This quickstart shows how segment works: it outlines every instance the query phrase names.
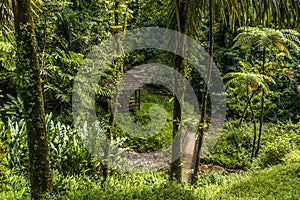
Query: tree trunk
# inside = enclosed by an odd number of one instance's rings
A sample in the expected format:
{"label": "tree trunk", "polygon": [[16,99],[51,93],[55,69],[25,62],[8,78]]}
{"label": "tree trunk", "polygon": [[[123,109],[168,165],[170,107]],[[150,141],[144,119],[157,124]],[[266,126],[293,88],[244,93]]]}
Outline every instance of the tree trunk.
{"label": "tree trunk", "polygon": [[[255,157],[257,157],[258,154],[260,149],[260,144],[262,132],[263,125],[264,111],[264,97],[265,93],[264,89],[262,89],[261,106],[260,120],[259,129],[258,139],[257,148],[255,153]],[[266,52],[266,48],[264,48],[263,51],[263,58],[262,73],[264,76],[265,72],[265,62]]]}
{"label": "tree trunk", "polygon": [[248,107],[251,102],[251,101],[255,94],[257,90],[255,90],[252,94],[250,98],[248,98],[247,103],[244,109],[241,117],[238,125],[240,127],[242,123],[244,117],[246,113]]}
{"label": "tree trunk", "polygon": [[[173,117],[173,136],[172,155],[172,162],[170,170],[170,178],[171,180],[175,180],[182,183],[182,135],[180,131],[181,114],[181,110],[180,103],[178,99],[180,97],[177,97],[173,96],[174,100]],[[179,80],[175,78],[175,88],[176,90],[178,86],[176,82]]]}
{"label": "tree trunk", "polygon": [[[109,175],[109,169],[108,162],[109,158],[110,154],[111,142],[113,133],[114,125],[115,127],[115,122],[114,115],[115,117],[117,113],[118,97],[118,92],[117,90],[114,99],[115,97],[115,102],[112,101],[114,93],[113,95],[112,93],[112,97],[108,102],[109,123],[109,129],[107,135],[106,142],[106,146],[104,152],[104,158],[107,162],[108,163],[104,163],[103,168],[103,179],[102,184],[106,181]],[[121,62],[121,58],[117,58],[114,62],[114,67],[116,71],[116,75],[115,79],[118,80],[123,73],[123,66]],[[118,10],[120,5],[120,0],[115,0],[114,21],[114,26],[118,27],[119,25],[119,14]],[[115,34],[117,38],[117,51],[118,55],[120,50],[119,33],[120,29],[116,29],[114,33],[113,31],[112,34]],[[111,109],[114,107],[114,110]],[[115,104],[113,107],[113,103]],[[121,30],[124,30],[124,26],[123,29]]]}
{"label": "tree trunk", "polygon": [[[254,112],[252,107],[251,100],[254,95],[254,93],[257,93],[255,92],[259,90],[257,90],[253,91],[251,96],[249,99],[248,92],[248,87],[247,90],[247,96],[249,104],[250,111],[251,113],[253,124],[253,139],[252,146],[251,157],[251,161],[252,163],[255,152],[256,139],[257,135],[256,132],[257,134],[256,127],[256,121]],[[240,123],[239,125],[241,125]]]}
{"label": "tree trunk", "polygon": [[210,28],[210,33],[209,41],[210,39],[209,53],[210,57],[209,64],[207,71],[207,79],[205,88],[204,92],[202,96],[202,102],[201,109],[200,122],[198,130],[198,134],[197,149],[195,157],[195,164],[194,169],[191,180],[191,181],[193,185],[196,181],[199,168],[200,160],[200,154],[203,143],[204,136],[205,130],[207,106],[207,101],[208,97],[209,87],[211,77],[211,73],[213,65],[213,54],[214,48],[213,50],[214,44],[214,22],[215,18],[214,13],[215,12],[214,7],[214,0],[210,0],[209,3],[209,9],[210,25],[209,30]]}
{"label": "tree trunk", "polygon": [[[183,100],[184,96],[183,93],[184,87],[183,83],[179,81],[179,78],[175,77],[178,75],[174,75],[174,87],[177,92],[178,96],[176,98],[174,94],[173,121],[173,134],[172,157],[172,162],[170,170],[170,179],[175,180],[182,183],[182,171],[183,167],[182,158],[182,140],[183,134],[180,129],[181,117],[181,112],[183,104]],[[175,6],[177,31],[186,34],[188,30],[187,26],[188,16],[188,10],[189,2],[187,1],[174,0]],[[175,56],[175,67],[178,72],[184,77],[185,67],[184,59],[179,56]],[[176,47],[182,52],[186,51],[185,50],[183,45],[184,41]],[[181,38],[182,41],[185,38]]]}
{"label": "tree trunk", "polygon": [[34,25],[31,10],[31,0],[15,0],[12,2],[13,6],[17,51],[17,73],[22,77],[19,83],[19,90],[23,98],[24,104],[24,114],[26,122],[27,137],[29,152],[29,166],[31,189],[31,195],[32,199],[42,199],[47,191],[52,191],[52,184],[50,174],[50,168],[48,150],[48,142],[46,133],[44,105],[40,72],[38,61],[37,46],[34,29]]}

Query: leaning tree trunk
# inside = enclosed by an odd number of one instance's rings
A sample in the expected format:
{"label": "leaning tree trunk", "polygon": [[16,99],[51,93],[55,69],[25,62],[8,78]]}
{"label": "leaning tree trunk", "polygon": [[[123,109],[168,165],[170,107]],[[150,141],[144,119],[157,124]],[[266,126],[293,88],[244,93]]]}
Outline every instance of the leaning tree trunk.
{"label": "leaning tree trunk", "polygon": [[[252,106],[251,100],[256,92],[258,91],[258,87],[256,90],[252,91],[252,94],[249,98],[249,89],[247,86],[247,99],[251,114],[253,125],[253,138],[251,154],[251,161],[252,163],[255,152],[256,139],[257,135],[256,126],[256,121],[254,112]],[[240,120],[239,127],[241,126],[241,122]]]}
{"label": "leaning tree trunk", "polygon": [[250,101],[249,105],[251,112],[252,119],[253,123],[253,140],[252,145],[251,158],[251,162],[252,162],[254,157],[255,151],[256,146],[255,148],[257,134],[256,133],[256,121],[252,106],[251,102]]}
{"label": "leaning tree trunk", "polygon": [[38,62],[37,45],[34,29],[34,25],[31,10],[31,0],[13,0],[13,6],[17,52],[17,72],[21,78],[19,81],[19,90],[23,98],[24,104],[24,114],[26,122],[27,137],[29,152],[29,167],[32,199],[42,199],[47,191],[52,189],[48,149],[48,142],[46,132],[44,104],[39,66]]}
{"label": "leaning tree trunk", "polygon": [[240,127],[245,116],[248,106],[250,106],[252,98],[253,98],[257,90],[256,90],[251,94],[250,98],[248,97],[246,106],[245,107],[242,113],[242,115],[239,122],[238,127]]}
{"label": "leaning tree trunk", "polygon": [[214,0],[210,0],[209,3],[209,9],[210,25],[209,30],[210,28],[210,34],[209,41],[210,39],[209,53],[210,57],[209,61],[209,65],[207,71],[207,79],[206,83],[202,97],[202,103],[199,128],[198,127],[198,132],[197,149],[195,157],[195,162],[194,169],[191,180],[191,181],[193,185],[196,181],[199,168],[200,160],[200,154],[203,143],[204,136],[205,132],[206,114],[207,110],[207,103],[209,88],[211,76],[211,73],[213,65],[213,54],[214,48],[213,50],[214,44],[214,22],[215,18],[214,13]]}
{"label": "leaning tree trunk", "polygon": [[[258,154],[260,149],[260,144],[262,132],[263,123],[264,115],[264,97],[265,93],[264,89],[262,89],[261,106],[260,120],[259,129],[258,139],[256,152],[255,153],[255,158]],[[264,48],[263,51],[263,57],[262,72],[263,76],[265,73],[265,62],[266,52],[266,48]]]}

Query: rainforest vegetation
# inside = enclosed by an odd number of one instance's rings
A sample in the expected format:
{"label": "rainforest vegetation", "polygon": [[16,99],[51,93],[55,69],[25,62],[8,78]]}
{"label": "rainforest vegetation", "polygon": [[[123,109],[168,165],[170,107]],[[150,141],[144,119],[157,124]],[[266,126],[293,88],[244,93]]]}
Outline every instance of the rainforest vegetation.
{"label": "rainforest vegetation", "polygon": [[[300,199],[300,0],[81,0],[0,0],[0,199],[222,199]],[[150,170],[149,158],[134,160],[149,154],[158,163],[157,153],[169,145],[171,154],[161,161],[166,165]],[[120,163],[124,152],[130,157],[130,166],[115,167],[115,163]],[[193,96],[185,93],[190,85],[196,98],[193,104],[188,101]],[[168,87],[163,84],[170,72],[174,73]],[[217,104],[212,100],[216,97],[224,97],[224,104]],[[173,42],[165,33],[178,33]],[[121,91],[125,88],[132,89],[127,98]],[[220,76],[219,92],[214,91],[217,80]],[[204,70],[201,74],[194,65],[201,65]],[[154,83],[147,80],[153,77],[160,81]],[[202,47],[205,52],[195,48],[194,43]],[[206,139],[212,137],[214,142],[207,144]],[[149,35],[142,34],[144,30],[152,30]],[[144,48],[133,49],[142,42]],[[128,170],[137,166],[145,170]],[[163,46],[155,49],[154,44]],[[174,51],[166,51],[171,46]],[[124,41],[127,36],[131,42]],[[123,80],[132,80],[123,84]],[[154,65],[153,71],[147,72]],[[148,83],[141,84],[142,79]]]}

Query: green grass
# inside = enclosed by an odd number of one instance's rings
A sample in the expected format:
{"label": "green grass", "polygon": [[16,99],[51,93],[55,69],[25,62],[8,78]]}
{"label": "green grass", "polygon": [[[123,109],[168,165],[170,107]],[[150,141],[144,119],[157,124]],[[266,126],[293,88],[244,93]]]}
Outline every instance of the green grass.
{"label": "green grass", "polygon": [[[141,105],[140,109],[136,109],[131,115],[131,120],[136,123],[137,127],[132,127],[128,126],[121,128],[117,126],[114,130],[114,137],[117,138],[117,137],[126,138],[126,139],[122,146],[124,148],[132,148],[144,150],[156,150],[160,149],[168,144],[172,141],[172,114],[173,104],[169,101],[169,97],[162,95],[155,94],[151,93],[146,90],[141,90]],[[152,107],[152,111],[157,114],[154,114],[155,120],[151,121],[149,113]],[[138,137],[132,137],[131,133],[136,131],[138,132]],[[159,129],[158,127],[164,122],[164,125]],[[124,118],[123,124],[127,123]],[[161,107],[154,107],[154,105],[158,105]],[[164,116],[165,113],[165,118],[160,116]],[[163,109],[165,111],[163,114]]]}
{"label": "green grass", "polygon": [[[256,171],[250,171],[242,175],[233,175],[223,176],[215,174],[207,175],[199,180],[199,184],[194,187],[186,184],[180,184],[173,182],[169,182],[166,178],[164,172],[158,172],[139,174],[115,174],[108,179],[103,188],[101,188],[101,178],[81,175],[64,177],[55,173],[53,174],[54,186],[54,194],[47,194],[47,199],[82,199],[86,200],[109,199],[114,199],[118,200],[125,199],[163,199],[190,199],[194,200],[209,199],[300,199],[300,162],[288,165],[279,165],[267,169]],[[29,192],[28,182],[24,175],[20,176],[15,174],[10,177],[10,181],[6,184],[1,183],[0,199],[30,199]]]}
{"label": "green grass", "polygon": [[216,196],[216,198],[227,199],[290,199],[300,199],[300,163],[296,164],[290,165],[281,165],[275,166],[271,168],[256,172],[252,172],[247,175],[239,180],[229,184],[222,187],[220,191]]}

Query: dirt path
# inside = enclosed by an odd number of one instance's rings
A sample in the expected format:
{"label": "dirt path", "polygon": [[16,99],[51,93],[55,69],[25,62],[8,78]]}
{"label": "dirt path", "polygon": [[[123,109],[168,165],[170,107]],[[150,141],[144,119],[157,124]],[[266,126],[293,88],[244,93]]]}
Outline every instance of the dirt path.
{"label": "dirt path", "polygon": [[196,142],[197,138],[196,134],[188,133],[186,133],[183,139],[183,154],[182,158],[183,162],[183,169],[182,178],[183,182],[189,182],[190,178],[190,173],[189,173],[194,167],[195,161],[194,156],[195,158]]}

